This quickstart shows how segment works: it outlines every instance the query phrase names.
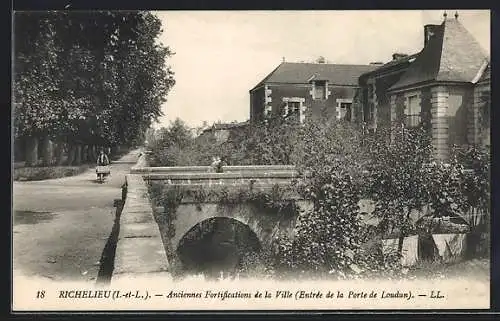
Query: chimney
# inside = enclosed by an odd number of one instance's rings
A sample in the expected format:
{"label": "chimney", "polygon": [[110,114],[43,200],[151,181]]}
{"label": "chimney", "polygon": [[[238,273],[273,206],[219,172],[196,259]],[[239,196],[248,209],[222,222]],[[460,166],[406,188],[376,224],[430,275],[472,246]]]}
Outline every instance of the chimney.
{"label": "chimney", "polygon": [[424,47],[426,46],[430,38],[434,35],[435,35],[440,25],[435,25],[429,24],[424,26]]}
{"label": "chimney", "polygon": [[392,59],[395,60],[403,58],[408,56],[407,54],[399,53],[395,53],[392,55]]}

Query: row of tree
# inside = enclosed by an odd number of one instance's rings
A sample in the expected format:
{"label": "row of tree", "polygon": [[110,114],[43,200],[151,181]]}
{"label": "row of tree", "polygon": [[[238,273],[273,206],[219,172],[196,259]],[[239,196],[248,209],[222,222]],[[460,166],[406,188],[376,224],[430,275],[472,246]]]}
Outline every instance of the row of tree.
{"label": "row of tree", "polygon": [[[95,158],[96,150],[101,147],[129,146],[142,141],[146,130],[152,122],[162,115],[161,108],[171,87],[175,84],[173,73],[166,64],[166,60],[173,54],[170,48],[159,43],[157,38],[162,32],[161,21],[150,12],[122,12],[96,11],[80,12],[51,11],[47,12],[19,12],[14,15],[14,132],[15,142],[25,146],[22,157],[28,165],[39,164],[38,156],[42,157],[43,164],[62,163],[64,157],[68,164],[77,164],[86,158]],[[41,142],[43,152],[38,151]],[[67,158],[63,156],[67,150]]]}

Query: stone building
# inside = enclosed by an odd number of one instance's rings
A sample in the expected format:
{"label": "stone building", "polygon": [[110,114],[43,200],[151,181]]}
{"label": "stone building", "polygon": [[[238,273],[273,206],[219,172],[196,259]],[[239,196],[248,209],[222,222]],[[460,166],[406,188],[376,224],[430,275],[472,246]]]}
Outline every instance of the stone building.
{"label": "stone building", "polygon": [[334,116],[339,119],[344,118],[348,120],[352,120],[352,105],[358,84],[359,76],[376,68],[378,64],[362,65],[350,65],[319,63],[297,63],[283,62],[250,91],[250,122],[259,121],[273,115],[289,116],[294,115],[302,122],[309,116],[316,117],[330,117]]}
{"label": "stone building", "polygon": [[374,70],[361,75],[359,79],[359,103],[354,106],[354,114],[358,115],[357,120],[364,122],[374,129],[389,124],[394,121],[403,121],[407,127],[413,127],[421,124],[425,126],[432,137],[435,156],[440,159],[448,159],[450,145],[466,145],[489,144],[490,65],[488,56],[476,40],[460,22],[458,14],[451,18],[444,14],[444,21],[439,25],[424,25],[424,41],[423,48],[418,54],[408,55],[394,54],[393,60]]}
{"label": "stone building", "polygon": [[232,133],[243,129],[247,126],[248,122],[234,122],[232,123],[215,123],[211,126],[203,130],[199,137],[207,137],[212,136],[216,142],[221,143],[226,142],[229,138]]}

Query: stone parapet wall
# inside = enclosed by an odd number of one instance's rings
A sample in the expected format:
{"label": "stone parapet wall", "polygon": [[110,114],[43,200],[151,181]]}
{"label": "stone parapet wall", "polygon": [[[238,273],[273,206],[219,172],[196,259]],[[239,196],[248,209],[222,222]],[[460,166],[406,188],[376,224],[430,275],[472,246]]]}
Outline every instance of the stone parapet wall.
{"label": "stone parapet wall", "polygon": [[[131,174],[137,174],[160,173],[164,174],[189,173],[208,173],[213,172],[212,167],[208,166],[186,166],[164,167],[146,167],[137,165],[131,169]],[[259,165],[255,166],[223,166],[224,173],[213,173],[215,174],[238,173],[243,173],[241,174],[250,173],[286,173],[295,172],[295,166],[291,165]]]}
{"label": "stone parapet wall", "polygon": [[148,195],[147,187],[141,175],[129,174],[126,178],[127,192],[124,206],[120,218],[120,228],[115,257],[113,276],[113,280],[126,274],[161,273],[167,274],[168,263],[159,228],[154,218],[153,211]]}
{"label": "stone parapet wall", "polygon": [[[251,189],[257,191],[269,190],[275,186],[289,186],[292,181],[299,178],[294,166],[226,166],[223,173],[210,172],[210,166],[162,167],[144,167],[145,162],[138,162],[136,166],[132,168],[131,173],[126,176],[126,185],[127,191],[124,205],[120,219],[120,230],[116,250],[113,280],[131,274],[163,274],[168,275],[169,264],[159,227],[155,220],[152,206],[148,193],[146,182],[150,180],[163,182],[174,187],[194,189],[206,189],[214,191],[228,187],[232,189]],[[183,203],[187,205],[191,201],[186,198]],[[207,206],[214,206],[208,204],[212,201],[207,199]],[[297,198],[297,195],[290,195],[290,198]]]}
{"label": "stone parapet wall", "polygon": [[223,187],[225,186],[234,188],[251,186],[250,187],[258,189],[263,189],[277,185],[289,185],[300,177],[293,166],[228,166],[223,173],[216,173],[207,171],[207,167],[152,167],[136,169],[136,173],[141,172],[145,181],[162,181],[168,185],[191,186],[196,187],[196,186],[212,188]]}

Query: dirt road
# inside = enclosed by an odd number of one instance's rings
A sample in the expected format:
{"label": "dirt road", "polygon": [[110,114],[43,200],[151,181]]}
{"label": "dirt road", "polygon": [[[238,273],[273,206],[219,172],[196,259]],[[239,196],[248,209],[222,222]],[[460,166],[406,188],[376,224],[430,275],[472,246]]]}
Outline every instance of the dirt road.
{"label": "dirt road", "polygon": [[138,159],[139,150],[135,150],[124,156],[112,165],[111,175],[104,184],[97,184],[94,168],[78,176],[50,180],[27,182],[13,182],[13,262],[14,276],[19,275],[44,278],[63,281],[94,281],[97,277],[102,253],[112,229],[115,216],[114,199],[121,199],[121,187],[125,180],[125,176]]}

